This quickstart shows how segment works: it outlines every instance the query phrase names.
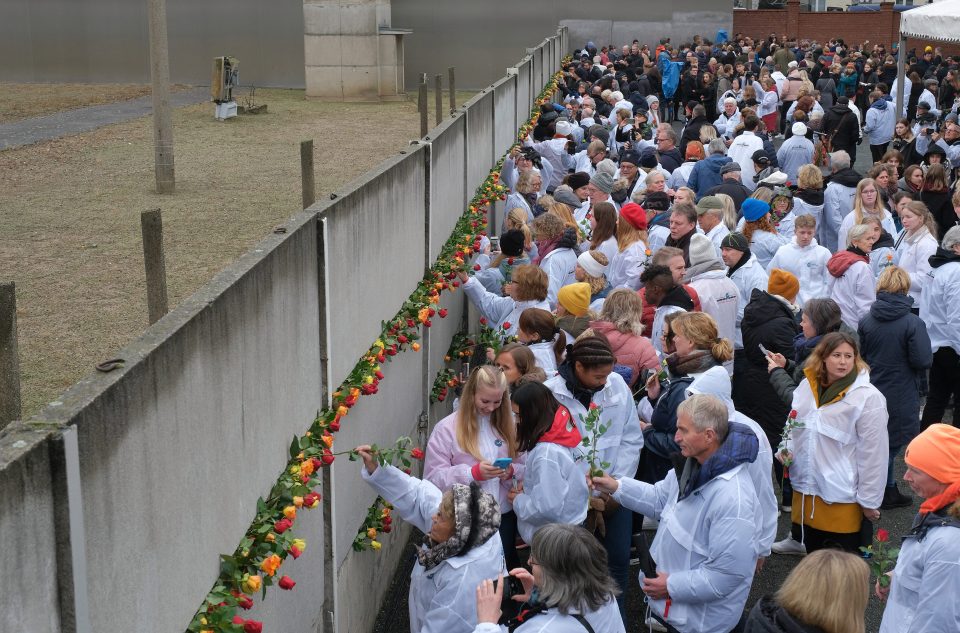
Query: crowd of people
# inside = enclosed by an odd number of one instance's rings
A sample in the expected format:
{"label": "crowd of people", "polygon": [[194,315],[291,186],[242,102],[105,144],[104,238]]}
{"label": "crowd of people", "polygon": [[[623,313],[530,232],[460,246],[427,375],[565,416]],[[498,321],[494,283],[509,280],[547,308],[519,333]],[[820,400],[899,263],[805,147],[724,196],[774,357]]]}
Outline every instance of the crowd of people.
{"label": "crowd of people", "polygon": [[[501,177],[509,189],[497,240],[484,239],[476,274],[459,276],[466,294],[504,342],[469,374],[454,412],[435,426],[427,444],[423,481],[378,463],[367,447],[359,447],[365,479],[426,535],[410,581],[411,631],[617,632],[626,630],[624,603],[632,563],[637,563],[647,611],[640,628],[684,633],[785,632],[862,633],[870,586],[863,549],[872,543],[881,511],[915,504],[893,475],[903,453],[908,487],[923,502],[889,578],[873,589],[885,603],[882,633],[960,631],[960,542],[960,432],[944,414],[960,397],[960,143],[958,62],[931,47],[908,52],[871,45],[736,37],[729,41],[607,47],[584,46],[566,66],[556,103],[544,105],[532,133],[509,153]],[[804,557],[776,593],[743,610],[755,575],[771,555]],[[856,168],[857,147],[866,141],[873,164],[863,173]],[[895,81],[898,54],[910,57],[903,87]],[[779,514],[788,513],[792,529],[776,538]],[[895,112],[897,91],[902,91],[904,111]]]}

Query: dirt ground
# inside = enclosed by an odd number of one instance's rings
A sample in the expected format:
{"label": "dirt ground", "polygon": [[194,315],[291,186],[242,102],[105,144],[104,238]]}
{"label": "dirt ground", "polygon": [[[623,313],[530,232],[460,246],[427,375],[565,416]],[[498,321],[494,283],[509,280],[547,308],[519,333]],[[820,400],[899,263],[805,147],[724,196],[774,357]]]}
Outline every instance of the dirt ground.
{"label": "dirt ground", "polygon": [[[174,111],[176,195],[163,197],[154,193],[152,126],[150,117],[110,126],[85,134],[0,153],[0,279],[17,282],[19,346],[24,420],[145,329],[147,318],[139,215],[142,210],[160,207],[163,214],[169,301],[172,309],[301,206],[299,142],[315,138],[316,188],[319,197],[356,178],[419,136],[419,120],[415,103],[348,104],[305,101],[302,91],[258,89],[257,100],[268,105],[268,113],[218,122],[212,117],[212,104],[199,104]],[[2,112],[24,111],[27,106],[7,107]],[[457,95],[460,105],[471,95]]]}

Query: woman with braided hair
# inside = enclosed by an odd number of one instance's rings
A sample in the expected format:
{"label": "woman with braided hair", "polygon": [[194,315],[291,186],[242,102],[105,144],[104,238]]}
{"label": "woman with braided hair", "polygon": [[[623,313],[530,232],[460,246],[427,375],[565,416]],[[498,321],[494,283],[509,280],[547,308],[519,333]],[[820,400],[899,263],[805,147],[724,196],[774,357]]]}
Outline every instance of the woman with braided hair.
{"label": "woman with braided hair", "polygon": [[[616,358],[607,339],[598,335],[585,335],[568,348],[565,360],[558,366],[558,374],[547,380],[545,384],[554,394],[557,400],[570,411],[582,436],[596,442],[599,462],[610,465],[602,469],[614,478],[631,477],[636,473],[643,437],[631,391],[621,376],[613,372]],[[600,537],[607,551],[610,572],[622,592],[626,592],[629,576],[629,556],[632,528],[631,512],[622,507],[614,507],[612,500],[604,513],[605,534]],[[582,425],[590,409],[600,409],[599,423],[593,428],[605,427],[605,431],[595,438],[596,430],[590,432]],[[622,595],[618,600],[622,616],[624,612]]]}

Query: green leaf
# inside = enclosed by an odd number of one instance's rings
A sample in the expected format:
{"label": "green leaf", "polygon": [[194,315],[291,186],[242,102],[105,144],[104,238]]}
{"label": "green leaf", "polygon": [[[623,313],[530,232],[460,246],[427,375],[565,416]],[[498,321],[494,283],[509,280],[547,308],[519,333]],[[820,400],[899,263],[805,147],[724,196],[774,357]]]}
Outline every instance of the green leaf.
{"label": "green leaf", "polygon": [[291,459],[295,459],[300,452],[300,445],[298,437],[294,436],[290,446],[289,453]]}

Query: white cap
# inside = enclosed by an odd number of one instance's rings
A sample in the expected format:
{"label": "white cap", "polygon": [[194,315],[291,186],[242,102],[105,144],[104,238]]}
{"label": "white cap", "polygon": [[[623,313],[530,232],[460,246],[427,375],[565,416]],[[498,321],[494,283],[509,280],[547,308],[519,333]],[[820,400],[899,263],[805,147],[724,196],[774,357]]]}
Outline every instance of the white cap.
{"label": "white cap", "polygon": [[807,126],[802,122],[795,122],[792,126],[791,130],[793,135],[798,136],[806,136],[807,132]]}
{"label": "white cap", "polygon": [[558,120],[555,126],[556,134],[564,136],[570,136],[573,132],[573,125],[569,121],[563,120]]}
{"label": "white cap", "polygon": [[794,68],[798,67],[798,62],[795,60],[788,62],[788,68]]}

